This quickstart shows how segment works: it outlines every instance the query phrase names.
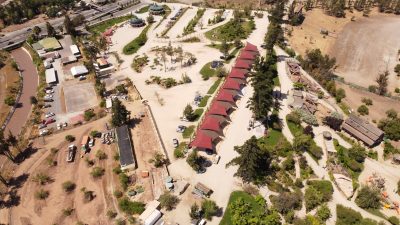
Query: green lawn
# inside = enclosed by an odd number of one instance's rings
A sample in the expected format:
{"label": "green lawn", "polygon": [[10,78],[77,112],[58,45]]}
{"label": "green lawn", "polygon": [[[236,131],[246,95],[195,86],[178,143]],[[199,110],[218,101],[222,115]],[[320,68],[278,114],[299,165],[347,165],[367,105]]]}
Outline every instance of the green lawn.
{"label": "green lawn", "polygon": [[149,8],[149,6],[147,6],[140,8],[136,13],[138,14],[142,14],[148,12]]}
{"label": "green lawn", "polygon": [[206,64],[205,64],[200,71],[200,73],[202,76],[203,80],[208,80],[209,78],[214,76],[216,72],[216,70],[211,68],[211,62],[210,62]]}
{"label": "green lawn", "polygon": [[280,84],[279,76],[277,76],[273,79],[274,85],[274,86],[278,86],[278,87],[282,86]]}
{"label": "green lawn", "polygon": [[147,32],[151,26],[151,24],[149,24],[143,29],[139,36],[130,42],[126,45],[125,45],[123,49],[123,53],[126,55],[131,55],[137,52],[140,48],[142,46],[147,42]]}
{"label": "green lawn", "polygon": [[192,125],[188,127],[187,127],[182,134],[183,138],[191,138],[189,137],[193,134],[195,127],[196,126]]}
{"label": "green lawn", "polygon": [[268,132],[268,137],[262,137],[262,139],[268,147],[269,146],[274,147],[279,141],[281,138],[285,138],[281,132],[277,130],[271,129],[269,129]]}
{"label": "green lawn", "polygon": [[229,63],[232,59],[234,59],[241,48],[236,48],[229,54],[228,59],[225,60],[225,63]]}
{"label": "green lawn", "polygon": [[185,153],[184,152],[184,151],[187,147],[187,143],[185,142],[180,142],[179,146],[178,147],[174,149],[174,154],[175,158],[184,158]]}
{"label": "green lawn", "polygon": [[338,103],[339,106],[347,116],[348,115],[350,114],[350,107],[346,104],[343,102]]}
{"label": "green lawn", "polygon": [[249,204],[250,210],[254,215],[259,214],[264,212],[262,207],[255,201],[254,197],[243,191],[233,191],[230,196],[229,201],[222,219],[219,225],[230,225],[233,223],[231,217],[230,205],[232,204],[240,198],[244,200],[245,202]]}
{"label": "green lawn", "polygon": [[303,129],[301,125],[297,125],[292,122],[291,122],[286,119],[287,123],[289,129],[293,135],[293,136],[297,136],[298,135],[303,134]]}
{"label": "green lawn", "polygon": [[116,24],[118,24],[130,19],[134,17],[131,15],[126,15],[128,16],[124,16],[110,19],[102,22],[90,28],[90,32],[99,33],[101,33],[105,31],[109,28],[115,25]]}
{"label": "green lawn", "polygon": [[203,97],[199,104],[199,107],[205,107],[207,105],[208,99],[212,96],[209,95],[207,95]]}
{"label": "green lawn", "polygon": [[241,28],[236,25],[236,23],[232,20],[227,23],[218,27],[215,28],[205,33],[205,36],[209,39],[213,41],[224,41],[224,40],[228,42],[234,41],[236,39],[244,39],[248,37],[249,35],[253,30],[254,25],[254,21],[246,21],[241,23]]}
{"label": "green lawn", "polygon": [[195,122],[196,121],[198,121],[203,113],[204,111],[204,109],[202,108],[197,108],[194,112],[194,113],[196,116]]}
{"label": "green lawn", "polygon": [[217,89],[222,81],[221,77],[220,79],[219,77],[215,82],[210,88],[207,93],[208,94],[210,95],[214,93]]}

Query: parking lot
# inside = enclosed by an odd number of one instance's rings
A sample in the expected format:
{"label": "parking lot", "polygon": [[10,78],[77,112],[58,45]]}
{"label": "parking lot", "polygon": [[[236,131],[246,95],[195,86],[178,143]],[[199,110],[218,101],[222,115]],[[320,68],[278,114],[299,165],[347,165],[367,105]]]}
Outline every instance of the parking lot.
{"label": "parking lot", "polygon": [[72,85],[64,86],[63,89],[65,101],[66,109],[66,113],[69,113],[83,111],[96,106],[98,105],[97,96],[94,88],[93,83],[86,82],[84,83],[79,83]]}

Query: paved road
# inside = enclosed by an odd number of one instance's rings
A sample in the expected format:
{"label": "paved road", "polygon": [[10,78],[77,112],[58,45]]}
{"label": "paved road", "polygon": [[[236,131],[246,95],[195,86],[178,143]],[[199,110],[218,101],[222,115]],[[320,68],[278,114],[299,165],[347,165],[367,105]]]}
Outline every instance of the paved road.
{"label": "paved road", "polygon": [[11,118],[10,122],[8,124],[5,129],[7,135],[9,129],[14,135],[18,135],[20,133],[21,129],[25,124],[27,120],[31,110],[30,96],[36,96],[36,90],[38,86],[38,76],[36,68],[31,59],[27,51],[26,52],[23,48],[19,48],[11,52],[12,57],[14,58],[19,67],[22,72],[23,80],[23,88],[21,97],[19,101],[20,105],[16,110]]}

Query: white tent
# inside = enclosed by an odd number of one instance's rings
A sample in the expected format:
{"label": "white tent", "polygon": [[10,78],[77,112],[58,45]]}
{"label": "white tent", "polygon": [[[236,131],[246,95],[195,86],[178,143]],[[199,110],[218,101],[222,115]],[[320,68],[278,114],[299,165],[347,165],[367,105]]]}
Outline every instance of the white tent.
{"label": "white tent", "polygon": [[49,69],[48,68],[45,72],[46,82],[48,84],[55,83],[57,80],[56,74],[56,70],[53,68]]}
{"label": "white tent", "polygon": [[83,75],[88,73],[89,72],[87,68],[83,65],[78,65],[80,66],[75,66],[70,69],[71,71],[71,73],[74,77],[77,76]]}
{"label": "white tent", "polygon": [[80,51],[77,45],[71,45],[70,47],[72,54],[76,56],[80,56]]}

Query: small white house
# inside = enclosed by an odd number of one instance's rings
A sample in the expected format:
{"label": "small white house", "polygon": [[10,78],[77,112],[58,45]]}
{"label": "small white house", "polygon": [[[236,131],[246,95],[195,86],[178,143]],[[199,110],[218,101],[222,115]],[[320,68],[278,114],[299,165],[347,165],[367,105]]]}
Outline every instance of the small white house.
{"label": "small white house", "polygon": [[52,69],[48,69],[45,71],[46,83],[48,84],[52,84],[57,82],[56,71],[54,68],[50,68]]}
{"label": "small white house", "polygon": [[70,69],[71,70],[71,74],[75,77],[87,74],[89,72],[87,68],[83,65],[77,65],[79,66],[75,66]]}
{"label": "small white house", "polygon": [[78,57],[82,56],[81,55],[80,51],[77,45],[71,45],[70,48],[71,51],[74,56]]}

